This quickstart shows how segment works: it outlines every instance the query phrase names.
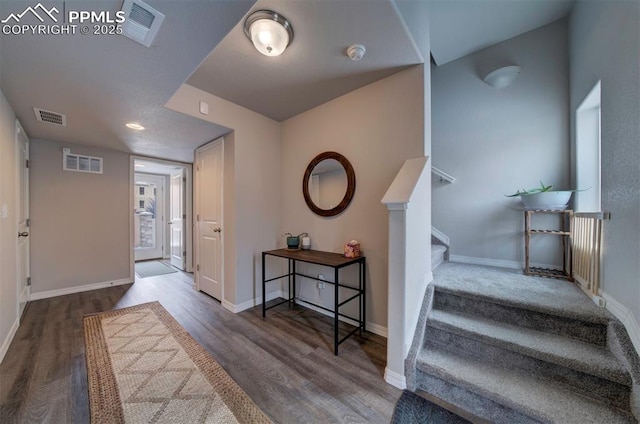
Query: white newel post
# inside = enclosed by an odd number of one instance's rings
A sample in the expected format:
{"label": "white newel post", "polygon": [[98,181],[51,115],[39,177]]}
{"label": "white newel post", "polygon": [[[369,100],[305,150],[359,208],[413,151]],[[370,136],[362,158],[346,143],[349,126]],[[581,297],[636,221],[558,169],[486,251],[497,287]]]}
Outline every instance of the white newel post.
{"label": "white newel post", "polygon": [[381,202],[387,206],[389,213],[388,289],[388,315],[387,364],[385,370],[385,382],[402,389],[406,388],[405,361],[412,339],[419,312],[419,305],[423,298],[426,285],[431,281],[430,246],[430,219],[419,219],[424,214],[430,217],[430,172],[428,167],[429,157],[420,157],[407,160],[389,188]]}
{"label": "white newel post", "polygon": [[388,298],[388,315],[387,364],[385,370],[385,382],[402,389],[406,388],[406,381],[404,369],[404,362],[405,356],[404,347],[405,321],[404,317],[406,240],[405,234],[406,222],[406,204],[387,204],[389,211]]}

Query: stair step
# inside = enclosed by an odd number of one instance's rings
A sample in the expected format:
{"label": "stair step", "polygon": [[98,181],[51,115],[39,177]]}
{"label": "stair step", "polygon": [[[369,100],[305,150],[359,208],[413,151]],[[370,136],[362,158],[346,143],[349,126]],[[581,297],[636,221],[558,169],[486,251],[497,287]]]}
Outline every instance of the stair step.
{"label": "stair step", "polygon": [[[503,368],[492,363],[469,357],[438,347],[427,345],[419,352],[416,364],[419,373],[423,373],[449,383],[490,400],[511,410],[516,411],[543,422],[569,424],[623,424],[637,423],[630,413],[611,407],[578,394],[567,388],[544,379],[525,371]],[[469,411],[480,416],[488,416],[487,411]],[[429,387],[421,387],[419,374],[418,376],[418,388],[429,392]]]}
{"label": "stair step", "polygon": [[436,244],[431,244],[431,257],[432,269],[435,269],[438,265],[443,264],[446,251],[447,251],[447,247],[442,245]]}
{"label": "stair step", "polygon": [[490,344],[528,356],[628,386],[632,384],[630,376],[622,364],[605,348],[565,337],[479,317],[475,317],[461,312],[433,309],[428,318],[428,325],[466,337]]}
{"label": "stair step", "polygon": [[607,323],[591,319],[577,315],[570,317],[559,315],[553,310],[544,311],[526,307],[526,305],[513,303],[503,299],[498,299],[488,296],[479,296],[475,294],[450,289],[436,285],[434,296],[434,309],[463,312],[478,317],[511,324],[524,328],[552,333],[599,346],[606,347],[606,339]]}
{"label": "stair step", "polygon": [[597,306],[574,284],[559,280],[523,275],[521,271],[452,263],[446,263],[433,275],[437,290],[445,291],[474,299],[478,299],[537,312],[544,313],[590,323],[607,325],[612,316],[606,309]]}

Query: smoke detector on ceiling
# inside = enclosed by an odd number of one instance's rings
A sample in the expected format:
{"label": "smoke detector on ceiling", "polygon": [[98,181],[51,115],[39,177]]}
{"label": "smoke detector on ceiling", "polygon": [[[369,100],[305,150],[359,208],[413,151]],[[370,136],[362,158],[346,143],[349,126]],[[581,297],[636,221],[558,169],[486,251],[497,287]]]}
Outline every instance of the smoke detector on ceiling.
{"label": "smoke detector on ceiling", "polygon": [[166,16],[142,1],[138,0],[124,0],[122,9],[125,13],[125,20],[122,27],[123,35],[147,47],[151,46],[165,17]]}
{"label": "smoke detector on ceiling", "polygon": [[366,52],[366,49],[364,45],[358,44],[352,44],[354,45],[350,45],[347,49],[347,56],[353,61],[360,61],[363,57]]}
{"label": "smoke detector on ceiling", "polygon": [[66,126],[66,115],[56,112],[46,110],[34,107],[33,109],[35,114],[36,118],[39,122],[43,122],[61,126]]}

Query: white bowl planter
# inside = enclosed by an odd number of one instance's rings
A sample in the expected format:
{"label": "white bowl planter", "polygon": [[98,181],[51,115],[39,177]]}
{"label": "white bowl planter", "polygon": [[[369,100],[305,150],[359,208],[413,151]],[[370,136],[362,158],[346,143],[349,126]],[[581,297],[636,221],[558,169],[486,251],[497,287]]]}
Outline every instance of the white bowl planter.
{"label": "white bowl planter", "polygon": [[565,210],[571,197],[572,191],[548,191],[531,194],[521,194],[520,197],[526,210]]}

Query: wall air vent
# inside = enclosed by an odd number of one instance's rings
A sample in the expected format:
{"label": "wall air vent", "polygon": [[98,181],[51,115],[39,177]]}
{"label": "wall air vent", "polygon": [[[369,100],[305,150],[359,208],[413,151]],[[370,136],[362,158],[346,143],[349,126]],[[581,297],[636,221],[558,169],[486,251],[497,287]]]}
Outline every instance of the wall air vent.
{"label": "wall air vent", "polygon": [[56,112],[46,110],[34,107],[33,109],[37,120],[41,122],[44,122],[62,126],[66,126],[66,115]]}
{"label": "wall air vent", "polygon": [[124,0],[122,9],[125,13],[125,21],[122,27],[123,31],[123,35],[147,47],[150,47],[165,17],[166,16],[145,3],[139,0]]}
{"label": "wall air vent", "polygon": [[83,155],[73,154],[71,153],[69,148],[63,148],[63,170],[70,171],[103,174],[103,158]]}

